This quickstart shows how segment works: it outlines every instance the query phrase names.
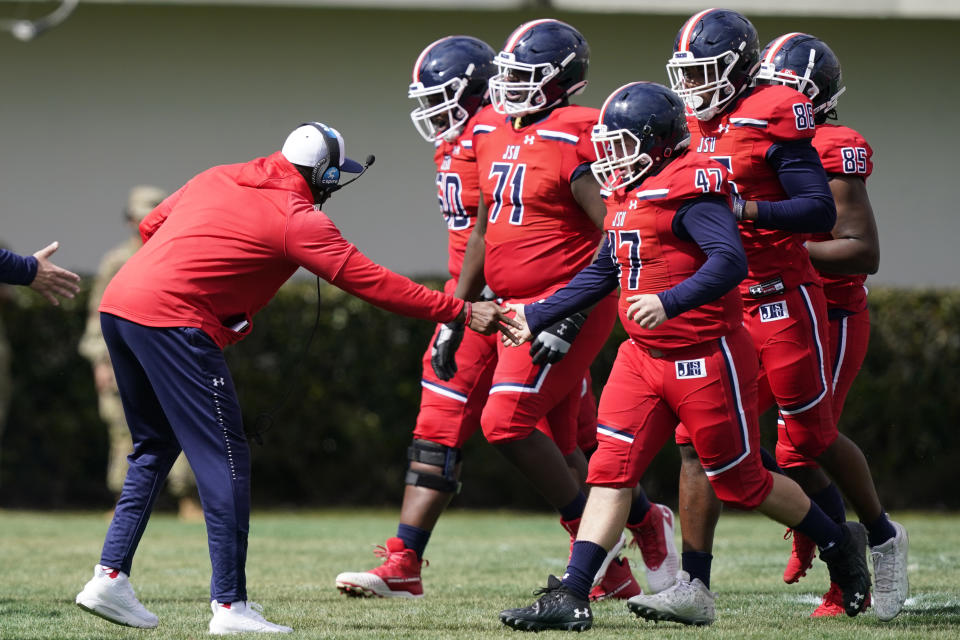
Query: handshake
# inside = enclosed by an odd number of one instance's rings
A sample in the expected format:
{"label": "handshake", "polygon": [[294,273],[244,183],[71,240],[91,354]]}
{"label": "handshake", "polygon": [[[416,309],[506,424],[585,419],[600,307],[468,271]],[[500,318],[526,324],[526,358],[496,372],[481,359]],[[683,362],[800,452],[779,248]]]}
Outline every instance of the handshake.
{"label": "handshake", "polygon": [[[457,373],[455,354],[463,337],[465,324],[475,331],[488,335],[497,331],[501,333],[501,340],[506,347],[518,346],[531,341],[530,354],[535,365],[555,363],[565,356],[586,320],[586,315],[579,311],[547,327],[534,336],[527,323],[523,304],[507,303],[503,305],[493,302],[477,302],[472,304],[471,311],[465,313],[466,320],[441,324],[431,349],[431,363],[435,373],[442,380],[449,380]],[[654,329],[667,320],[666,312],[658,296],[653,294],[639,294],[626,298],[630,304],[626,317],[646,329]]]}
{"label": "handshake", "polygon": [[[567,353],[587,318],[583,313],[577,313],[554,324],[540,332],[535,339],[526,322],[522,304],[507,304],[503,306],[493,302],[474,302],[471,311],[466,314],[465,324],[477,332],[487,334],[500,330],[502,343],[507,346],[517,346],[533,340],[530,351],[533,363],[539,365],[557,362]],[[451,379],[457,372],[455,356],[464,334],[464,322],[456,321],[440,325],[431,349],[431,365],[438,378],[445,381]],[[515,317],[507,316],[512,311]]]}
{"label": "handshake", "polygon": [[537,365],[550,364],[557,362],[567,353],[586,320],[586,315],[578,312],[547,327],[534,336],[526,321],[523,304],[507,303],[505,308],[515,313],[514,321],[518,324],[515,339],[508,342],[505,338],[502,340],[505,346],[516,346],[532,340],[530,351],[533,363]]}
{"label": "handshake", "polygon": [[505,314],[510,310],[493,301],[467,302],[460,317],[451,322],[440,324],[431,349],[431,364],[437,377],[445,381],[451,379],[457,372],[455,357],[467,326],[478,333],[489,335],[498,331],[502,334],[501,338],[505,344],[521,344],[519,337],[511,329],[521,329],[521,323]]}

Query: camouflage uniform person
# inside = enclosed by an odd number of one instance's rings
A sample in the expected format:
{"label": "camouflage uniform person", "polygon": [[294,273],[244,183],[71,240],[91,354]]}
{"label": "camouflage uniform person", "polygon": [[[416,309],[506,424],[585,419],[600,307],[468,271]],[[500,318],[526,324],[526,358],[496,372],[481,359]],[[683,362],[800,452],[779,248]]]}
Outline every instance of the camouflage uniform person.
{"label": "camouflage uniform person", "polygon": [[[132,451],[132,442],[107,349],[101,331],[99,307],[105,287],[121,267],[142,245],[138,225],[168,194],[159,188],[151,186],[137,186],[131,190],[124,216],[133,234],[128,240],[112,249],[103,257],[90,295],[86,328],[79,346],[79,353],[90,361],[93,368],[100,416],[108,426],[110,445],[107,475],[107,487],[116,495],[120,494],[128,468],[127,457]],[[168,490],[179,502],[180,519],[192,521],[202,520],[202,510],[197,500],[195,478],[182,452],[171,469],[167,479]]]}

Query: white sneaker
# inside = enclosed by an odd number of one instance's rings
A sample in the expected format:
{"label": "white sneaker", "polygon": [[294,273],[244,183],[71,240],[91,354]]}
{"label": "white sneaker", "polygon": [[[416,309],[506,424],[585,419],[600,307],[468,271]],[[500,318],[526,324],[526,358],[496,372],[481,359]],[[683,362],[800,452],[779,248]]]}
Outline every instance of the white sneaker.
{"label": "white sneaker", "polygon": [[250,601],[240,601],[228,604],[221,604],[214,600],[210,602],[213,616],[209,624],[209,633],[218,635],[250,632],[273,633],[287,633],[292,631],[291,627],[275,624],[265,620],[262,614],[263,609],[261,605]]}
{"label": "white sneaker", "polygon": [[715,594],[709,591],[699,579],[690,580],[689,574],[682,570],[677,573],[675,585],[665,590],[651,595],[642,594],[632,597],[627,602],[628,607],[636,616],[655,621],[672,621],[690,625],[710,625],[715,619]]}
{"label": "white sneaker", "polygon": [[622,534],[617,542],[607,554],[600,568],[597,572],[592,583],[592,587],[596,587],[603,579],[611,562],[615,559],[626,544],[626,535]]}
{"label": "white sneaker", "polygon": [[871,548],[870,552],[874,570],[874,583],[872,606],[879,620],[889,621],[898,615],[907,598],[909,588],[907,571],[908,537],[906,530],[900,523],[890,521],[897,533],[894,537],[884,543]]}
{"label": "white sneaker", "polygon": [[126,573],[97,564],[94,569],[94,576],[76,597],[75,601],[78,606],[89,612],[113,623],[138,628],[154,628],[158,626],[158,618],[139,602],[129,581]]}

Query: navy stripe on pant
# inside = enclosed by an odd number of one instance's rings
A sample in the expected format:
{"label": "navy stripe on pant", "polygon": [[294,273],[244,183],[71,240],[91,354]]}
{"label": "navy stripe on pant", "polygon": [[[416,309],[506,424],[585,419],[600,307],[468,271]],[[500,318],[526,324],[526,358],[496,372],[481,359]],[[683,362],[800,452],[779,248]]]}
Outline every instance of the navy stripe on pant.
{"label": "navy stripe on pant", "polygon": [[221,602],[247,600],[245,574],[250,505],[250,450],[244,434],[237,395],[221,349],[201,329],[185,327],[165,328],[146,327],[103,312],[100,325],[109,351],[134,448],[128,459],[129,468],[103,548],[101,564],[130,573],[133,557],[162,484],[182,448],[195,475],[206,522],[212,570],[211,597]]}

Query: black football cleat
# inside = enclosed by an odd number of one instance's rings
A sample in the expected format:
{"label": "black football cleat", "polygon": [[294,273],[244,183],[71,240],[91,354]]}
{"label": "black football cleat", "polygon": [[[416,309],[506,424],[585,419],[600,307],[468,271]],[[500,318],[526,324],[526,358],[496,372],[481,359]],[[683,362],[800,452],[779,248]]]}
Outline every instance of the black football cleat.
{"label": "black football cleat", "polygon": [[564,586],[561,581],[551,574],[546,587],[536,591],[534,595],[540,595],[539,599],[529,606],[522,608],[501,611],[500,618],[502,623],[516,630],[523,631],[562,630],[579,632],[592,628],[592,613],[588,600],[577,596]]}
{"label": "black football cleat", "polygon": [[865,609],[869,600],[871,582],[866,557],[867,535],[865,528],[861,523],[847,521],[842,524],[846,534],[841,542],[829,549],[821,551],[820,557],[827,564],[831,581],[840,587],[843,607],[848,616],[855,617]]}

